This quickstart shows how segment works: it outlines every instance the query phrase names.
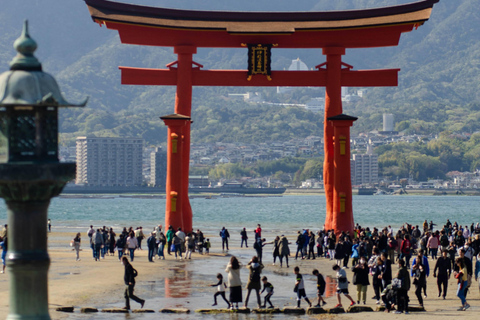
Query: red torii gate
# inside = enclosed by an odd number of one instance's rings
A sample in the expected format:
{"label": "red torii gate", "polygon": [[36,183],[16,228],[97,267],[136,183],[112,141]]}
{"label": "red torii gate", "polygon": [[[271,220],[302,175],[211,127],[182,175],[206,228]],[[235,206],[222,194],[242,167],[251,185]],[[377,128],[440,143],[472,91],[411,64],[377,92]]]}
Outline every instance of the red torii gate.
{"label": "red torii gate", "polygon": [[[347,196],[342,192],[343,202],[341,207],[339,198],[334,198],[334,189],[339,195],[334,177],[347,169],[344,161],[335,161],[334,150],[334,128],[327,118],[342,114],[341,87],[397,86],[399,69],[373,70],[353,70],[352,66],[342,62],[341,58],[347,48],[360,48],[394,46],[398,45],[401,34],[413,30],[429,19],[433,5],[440,0],[425,0],[403,5],[363,10],[320,12],[241,12],[195,11],[159,8],[126,4],[103,0],[85,0],[93,20],[110,29],[118,30],[122,43],[141,45],[173,47],[178,60],[167,65],[168,69],[155,69],[120,67],[122,74],[122,84],[135,85],[171,85],[177,87],[175,107],[175,114],[163,118],[169,127],[167,183],[166,226],[182,227],[186,231],[192,231],[192,212],[188,197],[188,180],[190,149],[190,127],[192,86],[326,86],[324,137],[324,182],[326,198],[326,215],[325,228],[353,232],[353,217],[350,188]],[[322,48],[327,61],[317,66],[315,71],[270,71],[269,57],[271,48]],[[249,70],[202,70],[203,66],[192,61],[198,47],[240,48],[249,46],[249,60]],[[182,163],[178,166],[171,165],[177,158]],[[172,126],[174,121],[182,121],[181,125]],[[178,146],[182,149],[177,153],[171,151]],[[260,51],[266,53],[257,56]]]}

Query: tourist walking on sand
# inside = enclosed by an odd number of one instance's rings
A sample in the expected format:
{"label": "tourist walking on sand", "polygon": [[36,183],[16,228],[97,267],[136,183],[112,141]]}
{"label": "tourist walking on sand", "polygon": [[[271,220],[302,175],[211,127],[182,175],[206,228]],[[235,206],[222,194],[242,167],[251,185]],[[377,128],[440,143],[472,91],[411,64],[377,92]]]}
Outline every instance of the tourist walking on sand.
{"label": "tourist walking on sand", "polygon": [[245,247],[248,248],[248,246],[247,242],[248,238],[246,230],[246,228],[242,228],[244,229],[240,232],[241,238],[241,248],[243,247],[243,243],[245,243]]}
{"label": "tourist walking on sand", "polygon": [[338,304],[334,308],[338,308],[342,307],[341,298],[341,294],[343,294],[346,298],[350,300],[350,306],[354,306],[355,302],[349,294],[348,287],[348,282],[347,275],[345,269],[341,268],[339,265],[335,264],[332,269],[337,272],[336,276],[337,280],[337,295],[336,293]]}
{"label": "tourist walking on sand", "polygon": [[[442,250],[442,255],[438,258],[434,268],[433,277],[437,277],[438,297],[443,296],[444,300],[446,297],[448,286],[448,281],[451,275],[452,271],[450,258],[447,255],[447,250]],[[443,288],[443,295],[442,292],[442,286]]]}
{"label": "tourist walking on sand", "polygon": [[164,249],[167,242],[166,239],[165,235],[160,230],[159,234],[158,238],[157,236],[158,246],[157,253],[159,258],[161,257],[162,260],[165,260]]}
{"label": "tourist walking on sand", "polygon": [[408,314],[408,303],[409,299],[408,294],[411,284],[410,279],[410,275],[406,267],[406,263],[402,258],[398,262],[398,267],[399,269],[395,278],[401,283],[400,288],[397,288],[397,299],[396,303],[397,307],[397,311],[395,313],[399,314],[405,312],[405,314]]}
{"label": "tourist walking on sand", "polygon": [[300,308],[301,303],[301,299],[304,298],[307,303],[308,303],[310,308],[312,304],[309,300],[306,294],[303,277],[302,276],[299,271],[299,267],[297,265],[294,269],[295,278],[295,282],[294,291],[296,293],[297,297],[297,307]]}
{"label": "tourist walking on sand", "polygon": [[126,245],[126,240],[124,237],[124,233],[120,234],[118,241],[117,240],[116,245],[118,254],[118,258],[121,262],[122,255],[123,256]]}
{"label": "tourist walking on sand", "polygon": [[185,240],[186,248],[185,259],[191,259],[191,255],[195,247],[195,239],[192,233],[189,233],[186,238]]}
{"label": "tourist walking on sand", "polygon": [[370,284],[368,274],[369,276],[369,270],[366,259],[363,257],[361,257],[358,264],[354,266],[352,270],[354,274],[352,281],[355,286],[356,284],[357,290],[357,303],[358,305],[362,300],[364,305],[366,303],[367,289]]}
{"label": "tourist walking on sand", "polygon": [[182,259],[182,240],[176,235],[178,234],[174,234],[172,246],[171,251],[173,251],[175,255],[175,259],[179,258],[178,257],[179,255],[181,261]]}
{"label": "tourist walking on sand", "polygon": [[155,249],[157,245],[156,242],[156,238],[153,231],[147,239],[148,255],[148,260],[149,262],[153,262],[154,254],[155,256]]}
{"label": "tourist walking on sand", "polygon": [[261,272],[264,267],[259,260],[257,256],[254,256],[248,263],[246,267],[249,271],[249,277],[247,283],[247,292],[245,300],[244,307],[247,308],[250,295],[252,290],[255,290],[257,298],[257,305],[259,309],[261,306],[260,292],[261,286]]}
{"label": "tourist walking on sand", "polygon": [[326,283],[324,278],[322,274],[316,269],[315,268],[312,272],[313,275],[317,277],[317,296],[318,300],[317,305],[313,306],[316,307],[320,307],[326,304],[325,300],[323,298],[325,291],[326,287]]}
{"label": "tourist walking on sand", "polygon": [[172,226],[170,225],[166,234],[167,246],[167,252],[170,256],[171,255],[171,251],[172,243],[175,232]]}
{"label": "tourist walking on sand", "polygon": [[186,235],[184,231],[180,228],[178,228],[177,232],[175,234],[180,240],[180,250],[181,252],[185,252],[186,250],[185,245],[185,241]]}
{"label": "tourist walking on sand", "polygon": [[470,307],[470,305],[466,302],[465,291],[467,289],[468,279],[468,275],[466,266],[463,259],[461,258],[457,258],[455,262],[456,262],[456,266],[458,267],[458,271],[454,271],[454,275],[457,280],[457,296],[461,300],[462,306],[457,310],[460,311],[464,311]]}
{"label": "tourist walking on sand", "polygon": [[100,255],[102,247],[103,245],[104,247],[104,239],[100,229],[97,229],[95,233],[92,236],[92,241],[94,248],[94,259],[95,261],[99,261],[100,259]]}
{"label": "tourist walking on sand", "polygon": [[439,237],[439,233],[437,230],[434,234],[433,232],[432,234],[429,238],[427,243],[427,247],[432,258],[432,260],[437,259],[438,248],[440,244]]}
{"label": "tourist walking on sand", "polygon": [[273,242],[273,264],[274,266],[277,258],[278,257],[280,256],[279,251],[280,237],[278,236],[276,236],[275,240]]}
{"label": "tourist walking on sand", "polygon": [[227,251],[229,250],[228,243],[228,239],[230,236],[228,230],[224,227],[222,227],[221,232],[220,230],[219,234],[222,240],[222,251],[225,251],[225,247]]}
{"label": "tourist walking on sand", "polygon": [[133,231],[132,230],[126,240],[126,244],[129,251],[131,261],[133,262],[134,258],[134,253],[136,249],[138,246],[137,238],[135,236]]}
{"label": "tourist walking on sand", "polygon": [[134,300],[141,305],[142,309],[146,300],[141,299],[134,295],[135,278],[138,274],[138,273],[129,262],[127,256],[122,256],[122,262],[125,268],[124,275],[124,282],[127,287],[126,288],[124,293],[125,301],[125,307],[122,309],[130,310],[130,299]]}
{"label": "tourist walking on sand", "polygon": [[142,227],[138,227],[135,231],[135,236],[137,240],[137,248],[138,246],[139,250],[143,250],[141,246],[142,241],[145,237],[143,232],[143,228]]}
{"label": "tourist walking on sand", "polygon": [[416,288],[415,293],[417,297],[420,307],[423,307],[423,300],[421,292],[426,286],[426,273],[424,268],[421,262],[421,256],[419,255],[416,260],[416,264],[412,266],[413,280],[413,284],[414,284]]}
{"label": "tourist walking on sand", "polygon": [[73,241],[73,246],[76,253],[76,261],[80,261],[79,252],[80,252],[81,238],[81,234],[79,233],[77,233],[75,237],[74,237],[72,241]]}
{"label": "tourist walking on sand", "polygon": [[116,240],[116,234],[113,230],[113,228],[110,228],[108,233],[109,245],[109,252],[112,257],[114,255]]}
{"label": "tourist walking on sand", "polygon": [[2,241],[1,243],[0,241],[0,247],[3,249],[1,257],[2,261],[2,269],[0,273],[5,273],[6,262],[6,258],[8,249],[8,237],[4,237]]}
{"label": "tourist walking on sand", "polygon": [[290,254],[289,245],[288,247],[289,243],[287,239],[284,235],[281,235],[279,242],[279,255],[280,267],[284,266],[283,265],[283,258],[285,258],[285,260],[287,268],[289,268],[288,259],[288,258]]}
{"label": "tourist walking on sand", "polygon": [[300,230],[299,232],[298,230],[297,240],[296,239],[297,248],[295,256],[295,260],[297,260],[298,256],[299,252],[303,261],[304,257],[303,249],[305,238]]}
{"label": "tourist walking on sand", "polygon": [[240,271],[241,265],[236,257],[232,256],[225,270],[228,274],[228,286],[230,289],[230,293],[229,300],[231,304],[231,308],[233,309],[235,304],[236,309],[238,309],[238,303],[242,303],[242,284],[240,276]]}
{"label": "tourist walking on sand", "polygon": [[478,281],[479,291],[480,289],[480,253],[479,253],[476,258],[475,271],[475,280]]}

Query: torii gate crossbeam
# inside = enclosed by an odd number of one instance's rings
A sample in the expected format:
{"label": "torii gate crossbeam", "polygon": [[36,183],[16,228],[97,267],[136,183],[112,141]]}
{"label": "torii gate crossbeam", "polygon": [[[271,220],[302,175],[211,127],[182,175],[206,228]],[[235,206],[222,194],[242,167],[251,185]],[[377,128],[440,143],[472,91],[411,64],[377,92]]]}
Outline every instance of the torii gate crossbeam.
{"label": "torii gate crossbeam", "polygon": [[[409,32],[423,24],[429,19],[433,6],[440,0],[424,0],[402,5],[362,10],[319,12],[231,12],[182,10],[150,7],[119,3],[107,0],[85,0],[94,22],[118,31],[122,43],[140,45],[173,47],[178,60],[168,65],[168,69],[151,69],[122,67],[122,84],[141,85],[167,85],[176,86],[175,115],[162,117],[169,126],[169,138],[168,163],[181,160],[182,166],[168,166],[167,185],[166,226],[182,227],[186,231],[192,231],[192,213],[188,197],[188,178],[190,149],[190,127],[192,86],[322,86],[326,87],[324,142],[324,182],[327,206],[325,228],[353,232],[353,218],[350,181],[343,182],[349,161],[336,159],[334,153],[334,126],[326,119],[343,119],[334,116],[342,114],[341,87],[397,86],[399,69],[353,71],[351,67],[342,62],[342,56],[347,48],[363,48],[397,46],[402,33]],[[253,46],[258,46],[267,53],[272,47],[285,48],[322,48],[327,61],[318,67],[318,71],[270,71],[270,63],[263,63],[270,58],[268,53],[261,60],[252,55],[255,62],[249,66],[249,70],[202,70],[200,65],[192,61],[197,48],[239,48],[248,46],[250,55]],[[344,135],[351,120],[340,120],[336,131]],[[338,197],[342,194],[342,207]]]}

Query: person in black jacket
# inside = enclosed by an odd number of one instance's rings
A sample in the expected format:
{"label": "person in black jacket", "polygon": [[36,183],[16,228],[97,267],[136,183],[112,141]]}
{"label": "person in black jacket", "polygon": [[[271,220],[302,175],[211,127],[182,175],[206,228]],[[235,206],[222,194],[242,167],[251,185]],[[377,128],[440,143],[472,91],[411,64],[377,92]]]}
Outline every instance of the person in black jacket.
{"label": "person in black jacket", "polygon": [[362,300],[365,305],[366,303],[367,288],[370,284],[368,274],[369,276],[369,269],[366,261],[364,257],[361,257],[358,264],[354,266],[352,270],[354,274],[353,280],[353,284],[357,286],[357,303],[358,305]]}
{"label": "person in black jacket", "polygon": [[122,263],[123,263],[125,267],[124,280],[126,287],[124,295],[125,299],[126,306],[122,309],[130,310],[130,302],[129,300],[131,299],[137,302],[141,305],[142,309],[146,300],[141,299],[134,295],[135,278],[137,274],[137,272],[129,262],[127,257],[123,255],[122,259]]}
{"label": "person in black jacket", "polygon": [[452,271],[450,258],[447,255],[447,250],[442,250],[442,257],[438,258],[434,269],[433,276],[437,278],[437,284],[439,293],[437,294],[439,298],[442,294],[442,285],[443,287],[443,298],[445,300],[448,286],[448,279],[450,278]]}
{"label": "person in black jacket", "polygon": [[[317,305],[313,306],[316,307],[320,307],[326,304],[325,300],[323,298],[325,291],[326,287],[326,283],[322,274],[316,269],[315,268],[312,272],[313,275],[317,277],[317,296],[318,300]],[[319,304],[322,303],[322,305]]]}

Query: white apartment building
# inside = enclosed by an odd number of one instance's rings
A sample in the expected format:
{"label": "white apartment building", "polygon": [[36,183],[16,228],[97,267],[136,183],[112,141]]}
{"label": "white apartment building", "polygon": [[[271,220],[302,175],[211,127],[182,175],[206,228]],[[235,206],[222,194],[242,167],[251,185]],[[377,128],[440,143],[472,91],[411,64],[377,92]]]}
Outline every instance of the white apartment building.
{"label": "white apartment building", "polygon": [[367,154],[353,154],[351,161],[351,175],[352,185],[368,185],[373,184],[378,182],[378,155],[372,153],[369,147],[367,147]]}
{"label": "white apartment building", "polygon": [[77,165],[76,184],[84,184],[90,186],[139,186],[143,184],[142,165],[142,157],[144,140],[136,138],[120,138],[98,137],[77,137],[76,141]]}
{"label": "white apartment building", "polygon": [[157,147],[150,155],[150,168],[151,166],[150,175],[150,186],[155,187],[166,187],[167,158],[167,152],[163,151],[161,147]]}

